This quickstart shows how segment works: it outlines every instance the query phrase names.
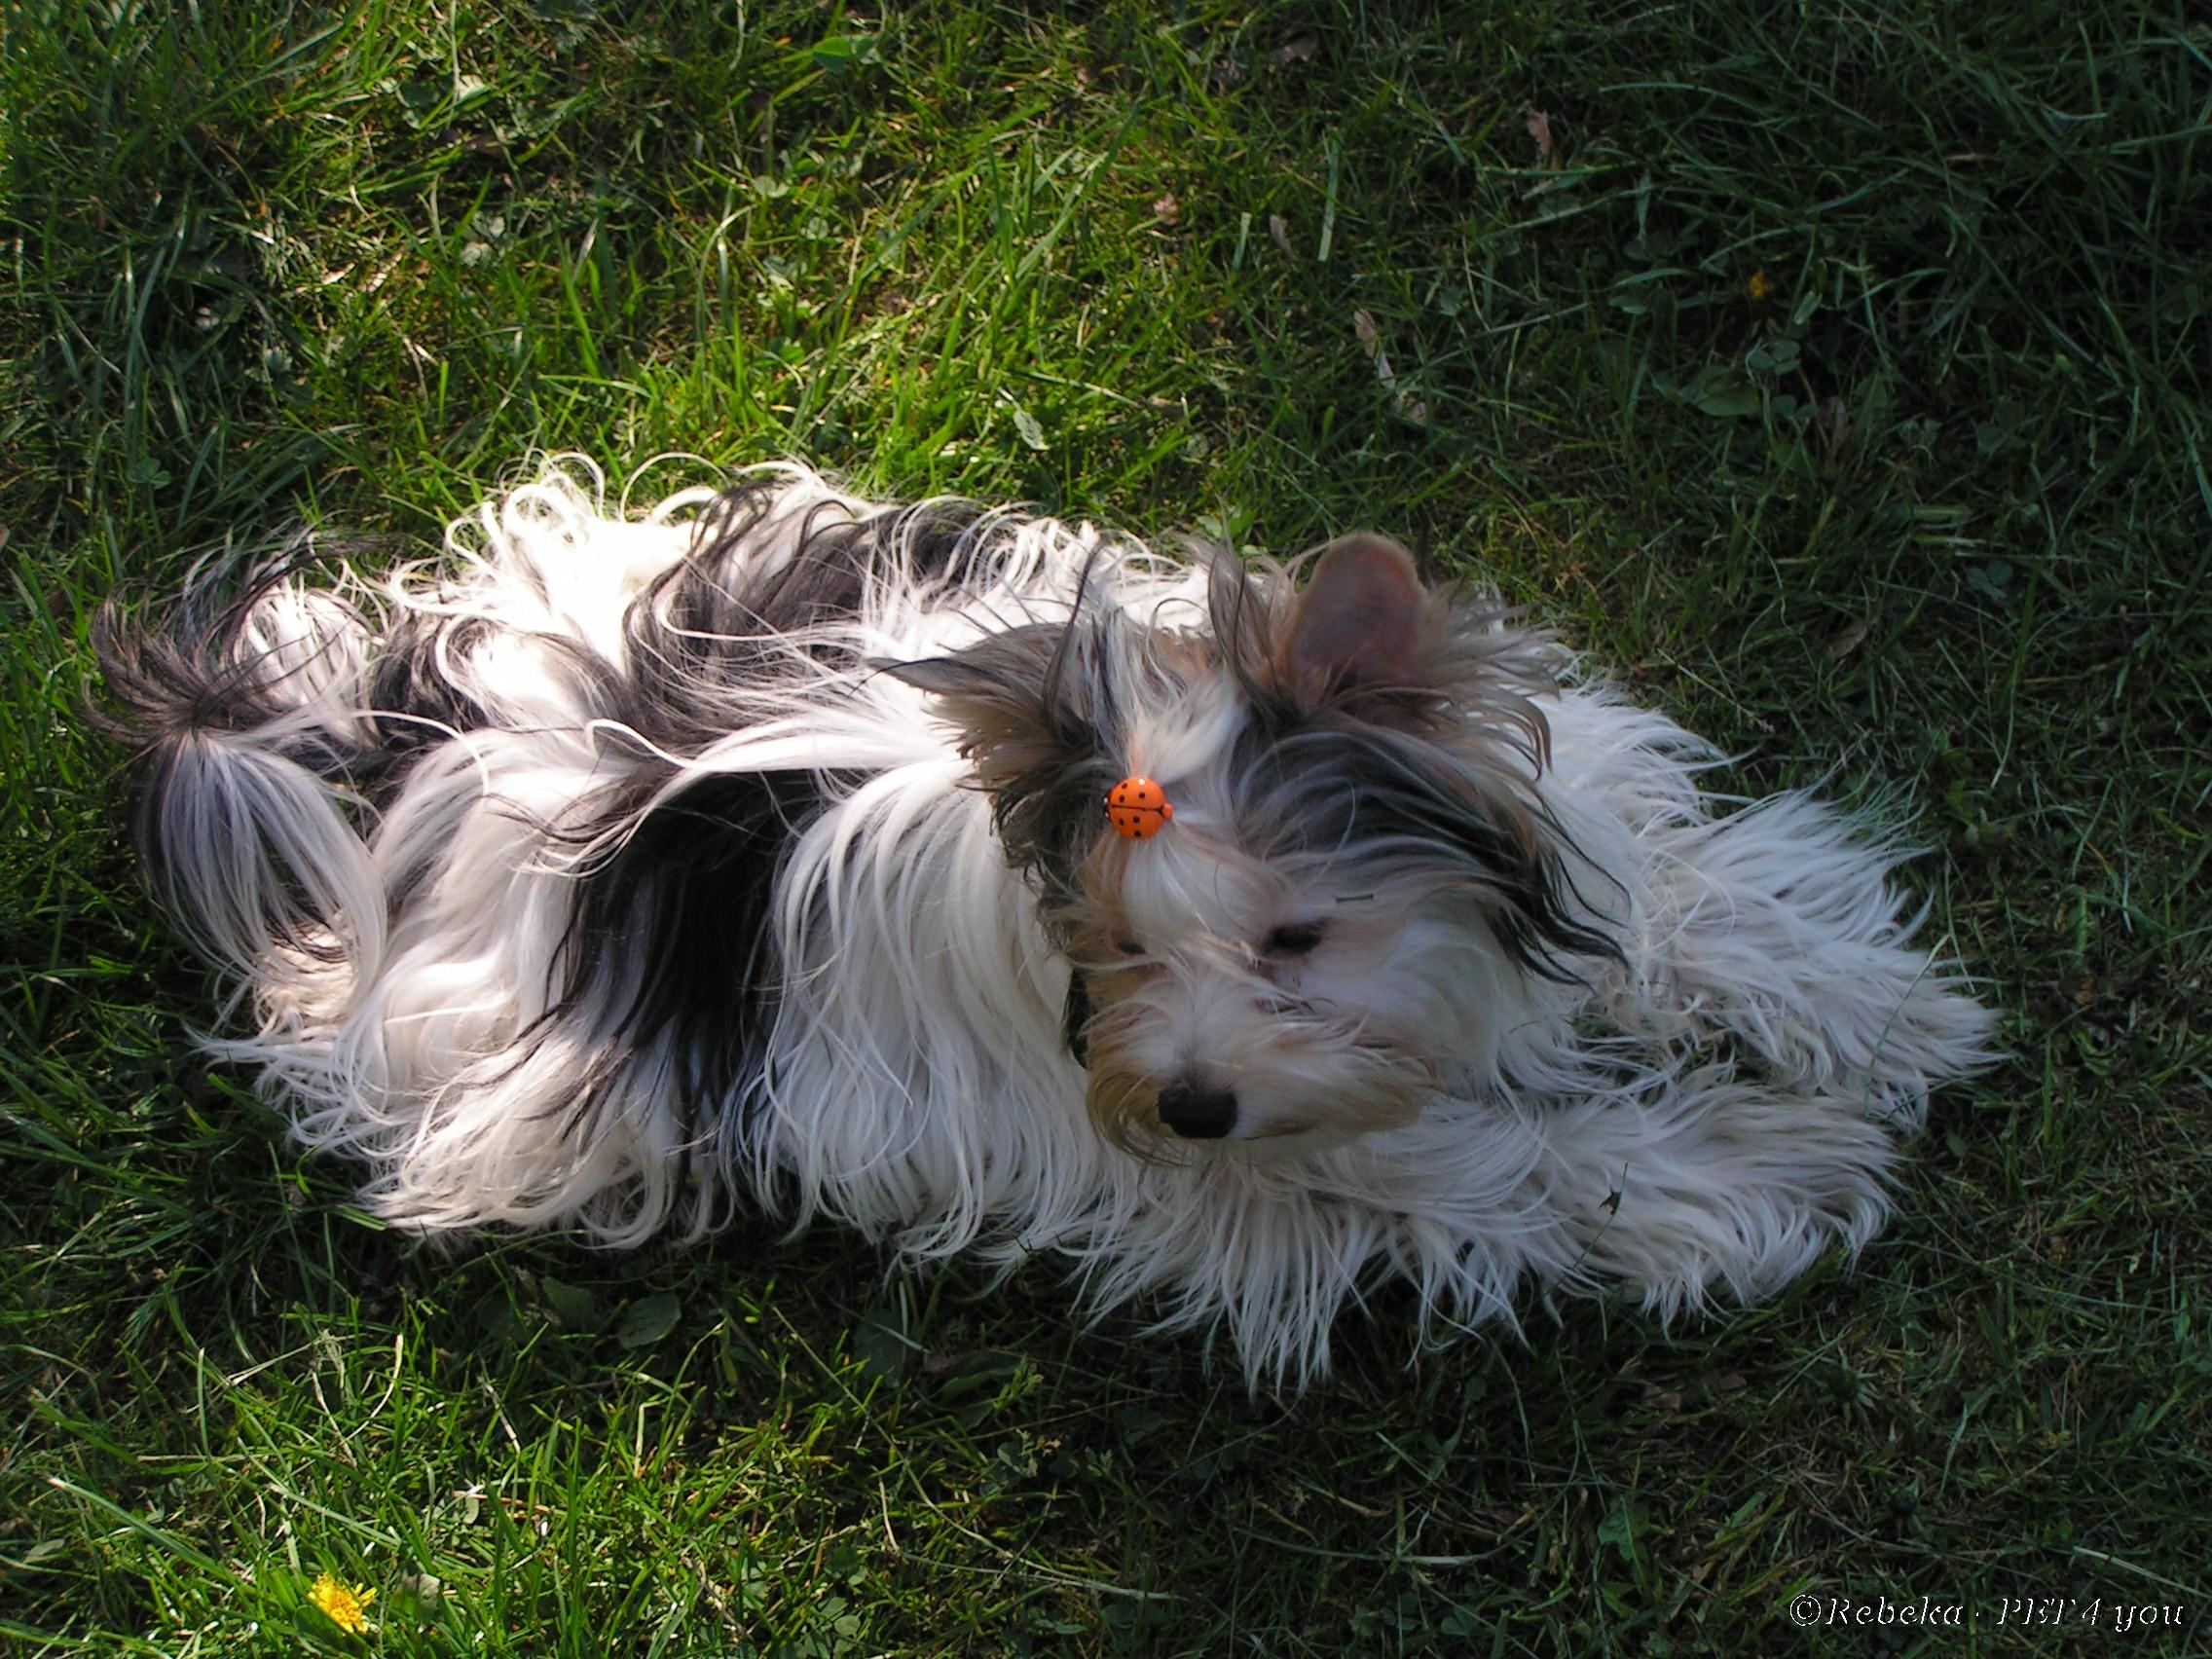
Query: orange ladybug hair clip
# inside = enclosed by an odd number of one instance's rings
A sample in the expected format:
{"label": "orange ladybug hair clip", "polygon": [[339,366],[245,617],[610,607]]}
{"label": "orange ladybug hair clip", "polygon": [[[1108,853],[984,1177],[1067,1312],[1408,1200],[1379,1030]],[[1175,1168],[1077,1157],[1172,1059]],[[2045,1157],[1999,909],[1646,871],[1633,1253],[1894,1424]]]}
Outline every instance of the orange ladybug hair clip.
{"label": "orange ladybug hair clip", "polygon": [[1160,785],[1149,777],[1131,776],[1117,784],[1106,797],[1107,815],[1114,829],[1126,839],[1139,840],[1153,837],[1173,816],[1174,810]]}

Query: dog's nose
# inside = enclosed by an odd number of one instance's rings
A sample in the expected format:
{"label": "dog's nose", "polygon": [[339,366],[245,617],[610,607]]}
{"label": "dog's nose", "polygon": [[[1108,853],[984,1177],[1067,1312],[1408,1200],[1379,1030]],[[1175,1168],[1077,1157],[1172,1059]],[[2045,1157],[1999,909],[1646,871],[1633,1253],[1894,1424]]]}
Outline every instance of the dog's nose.
{"label": "dog's nose", "polygon": [[1237,1105],[1235,1093],[1227,1089],[1185,1081],[1171,1085],[1161,1090],[1157,1107],[1163,1125],[1182,1137],[1193,1139],[1217,1139],[1227,1136],[1235,1124]]}

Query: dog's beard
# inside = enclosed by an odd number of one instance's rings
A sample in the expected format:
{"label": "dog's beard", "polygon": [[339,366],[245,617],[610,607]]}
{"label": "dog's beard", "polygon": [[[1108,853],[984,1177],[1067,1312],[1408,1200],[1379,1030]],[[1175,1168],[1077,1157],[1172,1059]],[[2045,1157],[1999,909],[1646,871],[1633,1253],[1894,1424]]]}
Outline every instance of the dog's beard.
{"label": "dog's beard", "polygon": [[1433,1069],[1410,1054],[1331,1029],[1308,1032],[1278,1021],[1247,1045],[1222,1044],[1208,1063],[1237,1103],[1233,1126],[1217,1138],[1193,1137],[1168,1127],[1161,1113],[1162,1067],[1135,1032],[1127,1049],[1094,1040],[1087,1105],[1092,1123],[1106,1141],[1120,1151],[1150,1161],[1199,1156],[1214,1148],[1245,1148],[1266,1144],[1286,1152],[1323,1146],[1410,1124],[1438,1087]]}

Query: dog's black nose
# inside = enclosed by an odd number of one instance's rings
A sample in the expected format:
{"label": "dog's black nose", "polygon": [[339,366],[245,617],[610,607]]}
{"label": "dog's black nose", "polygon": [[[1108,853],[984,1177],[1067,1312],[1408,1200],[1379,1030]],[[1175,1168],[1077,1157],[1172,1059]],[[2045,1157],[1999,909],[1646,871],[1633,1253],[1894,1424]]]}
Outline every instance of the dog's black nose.
{"label": "dog's black nose", "polygon": [[1157,1107],[1162,1124],[1178,1135],[1192,1139],[1217,1139],[1227,1136],[1235,1124],[1237,1105],[1235,1095],[1227,1089],[1192,1083],[1176,1083],[1161,1090]]}

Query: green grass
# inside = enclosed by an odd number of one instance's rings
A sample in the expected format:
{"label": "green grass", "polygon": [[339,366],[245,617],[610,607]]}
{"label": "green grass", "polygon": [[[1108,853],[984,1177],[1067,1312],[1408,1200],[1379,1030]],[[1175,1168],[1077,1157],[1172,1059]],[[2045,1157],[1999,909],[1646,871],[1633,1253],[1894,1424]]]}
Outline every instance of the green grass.
{"label": "green grass", "polygon": [[[2206,1256],[2212,478],[2212,30],[2133,0],[1382,8],[899,7],[365,0],[350,6],[25,0],[0,20],[0,1648],[25,1654],[1593,1653],[2188,1650],[2212,1613],[2212,1274]],[[307,520],[418,541],[540,449],[575,447],[626,469],[669,450],[729,462],[798,454],[886,495],[955,489],[1163,532],[1200,522],[1276,551],[1374,524],[1484,571],[1745,758],[1741,782],[1900,790],[1930,851],[1913,875],[2007,1014],[2008,1066],[1940,1099],[1887,1237],[1762,1312],[1669,1332],[1597,1306],[1412,1355],[1402,1302],[1345,1329],[1339,1377],[1299,1401],[1248,1400],[1223,1357],[1120,1319],[1083,1329],[1052,1275],[895,1283],[849,1238],[738,1233],[698,1251],[614,1258],[541,1239],[427,1256],[350,1211],[345,1167],[297,1161],[262,1112],[188,1048],[206,989],[145,905],[120,836],[118,758],[85,729],[88,614],[119,583],[173,579],[195,549]],[[1801,1593],[1965,1603],[1972,1635],[1790,1626]],[[2006,1597],[2179,1606],[2186,1624],[2120,1635],[1998,1623]],[[319,1571],[377,1588],[372,1636],[346,1638],[305,1600]]]}

